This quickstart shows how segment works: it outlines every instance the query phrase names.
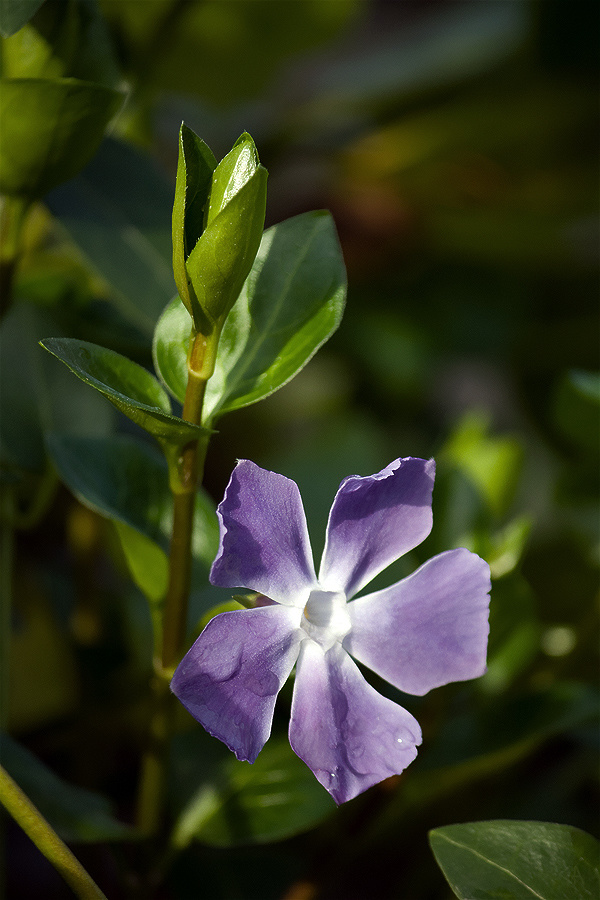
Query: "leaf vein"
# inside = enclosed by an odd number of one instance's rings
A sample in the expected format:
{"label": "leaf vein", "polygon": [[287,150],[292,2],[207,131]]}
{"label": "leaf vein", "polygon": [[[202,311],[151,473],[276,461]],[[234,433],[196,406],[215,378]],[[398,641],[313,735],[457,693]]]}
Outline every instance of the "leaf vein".
{"label": "leaf vein", "polygon": [[524,882],[516,875],[508,869],[471,847],[454,840],[443,833],[440,837],[455,846],[472,854],[491,866],[492,866],[503,872],[521,885],[530,892],[532,896],[538,898],[538,900],[548,900]]}

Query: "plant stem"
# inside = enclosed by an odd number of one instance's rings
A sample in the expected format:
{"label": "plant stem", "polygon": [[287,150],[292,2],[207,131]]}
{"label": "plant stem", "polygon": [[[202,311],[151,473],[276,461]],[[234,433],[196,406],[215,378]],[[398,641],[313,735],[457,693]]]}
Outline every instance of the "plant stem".
{"label": "plant stem", "polygon": [[[173,522],[169,566],[169,578],[164,610],[163,629],[163,640],[161,652],[161,669],[168,673],[179,661],[185,639],[187,620],[187,608],[191,580],[193,520],[196,491],[202,479],[208,443],[206,438],[186,444],[178,460],[175,472],[171,473],[171,486],[173,493]],[[214,371],[214,361],[218,336],[212,340],[198,333],[193,332],[188,359],[188,380],[182,415],[183,419],[198,425],[202,423],[202,412],[207,381]]]}
{"label": "plant stem", "polygon": [[108,900],[69,849],[58,836],[37,809],[4,769],[0,765],[0,800],[10,814],[30,838],[40,851],[53,865],[81,900]]}
{"label": "plant stem", "polygon": [[[146,836],[156,836],[160,829],[163,815],[168,750],[176,707],[169,686],[173,670],[181,658],[186,636],[188,603],[191,581],[192,559],[192,540],[196,491],[202,479],[208,443],[208,436],[184,446],[176,462],[170,462],[170,483],[173,494],[173,519],[169,563],[169,576],[163,614],[162,642],[155,661],[155,677],[153,685],[153,709],[150,727],[149,745],[143,762],[137,816],[138,827]],[[192,332],[188,361],[188,379],[182,417],[193,424],[201,424],[205,390],[208,379],[213,373],[219,334],[215,333],[209,337]]]}

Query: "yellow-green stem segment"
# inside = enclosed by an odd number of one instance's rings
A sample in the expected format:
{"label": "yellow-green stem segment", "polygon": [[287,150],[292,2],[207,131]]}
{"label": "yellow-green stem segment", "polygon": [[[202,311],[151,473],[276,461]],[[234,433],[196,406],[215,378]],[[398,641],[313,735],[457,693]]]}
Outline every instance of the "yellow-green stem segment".
{"label": "yellow-green stem segment", "polygon": [[0,765],[0,800],[9,813],[42,853],[59,872],[80,900],[108,900],[76,858],[29,799],[4,769]]}

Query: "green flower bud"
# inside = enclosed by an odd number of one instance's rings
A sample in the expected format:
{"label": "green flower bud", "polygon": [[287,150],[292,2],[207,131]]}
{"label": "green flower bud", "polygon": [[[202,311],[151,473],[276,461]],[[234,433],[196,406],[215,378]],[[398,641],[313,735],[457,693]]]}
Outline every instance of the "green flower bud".
{"label": "green flower bud", "polygon": [[210,149],[192,130],[182,123],[179,135],[179,153],[172,221],[173,268],[175,281],[180,298],[193,319],[197,330],[204,332],[208,323],[203,323],[203,314],[196,297],[186,267],[186,262],[192,249],[204,230],[205,209],[208,205],[213,172],[216,167],[216,161]]}
{"label": "green flower bud", "polygon": [[213,160],[208,147],[183,125],[180,135],[180,154],[173,217],[173,248],[175,279],[182,300],[193,319],[197,331],[209,335],[215,328],[219,331],[239,294],[256,256],[264,228],[267,171],[260,165],[254,142],[248,134],[243,134],[226,157],[211,171],[210,184],[207,179]]}

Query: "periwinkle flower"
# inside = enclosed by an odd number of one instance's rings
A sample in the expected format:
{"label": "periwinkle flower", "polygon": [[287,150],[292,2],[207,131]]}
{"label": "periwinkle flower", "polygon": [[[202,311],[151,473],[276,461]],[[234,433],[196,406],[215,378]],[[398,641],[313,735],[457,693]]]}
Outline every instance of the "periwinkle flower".
{"label": "periwinkle flower", "polygon": [[433,557],[410,576],[380,591],[356,596],[379,572],[423,541],[432,527],[431,501],[435,462],[409,457],[396,460],[374,476],[350,476],[341,483],[330,512],[319,578],[315,575],[304,511],[296,483],[244,459],[238,462],[218,510],[221,532],[220,547],[209,577],[214,585],[250,589],[263,596],[263,606],[220,614],[212,619],[179,665],[172,682],[172,691],[207,731],[224,742],[242,760],[254,761],[270,734],[276,696],[296,665],[289,734],[292,749],[309,767],[339,805],[388,776],[402,772],[416,756],[421,739],[420,725],[409,712],[377,692],[364,678],[353,658],[405,693],[421,695],[442,684],[479,677],[485,670],[490,580],[488,564],[465,548],[451,550]]}

